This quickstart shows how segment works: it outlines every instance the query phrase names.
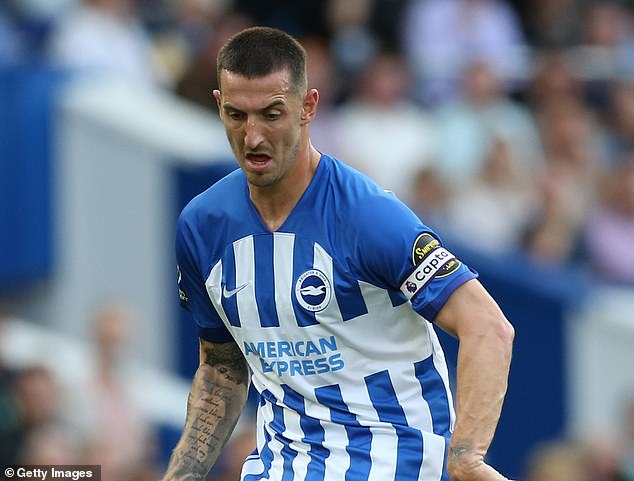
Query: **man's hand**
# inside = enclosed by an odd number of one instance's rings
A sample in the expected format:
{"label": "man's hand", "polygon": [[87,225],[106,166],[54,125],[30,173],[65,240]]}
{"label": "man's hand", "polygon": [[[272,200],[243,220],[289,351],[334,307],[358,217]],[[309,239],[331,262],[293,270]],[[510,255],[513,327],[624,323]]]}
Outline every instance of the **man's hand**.
{"label": "man's hand", "polygon": [[502,475],[493,468],[485,463],[482,456],[474,452],[469,446],[461,445],[450,446],[449,450],[447,466],[448,473],[452,481],[512,481]]}

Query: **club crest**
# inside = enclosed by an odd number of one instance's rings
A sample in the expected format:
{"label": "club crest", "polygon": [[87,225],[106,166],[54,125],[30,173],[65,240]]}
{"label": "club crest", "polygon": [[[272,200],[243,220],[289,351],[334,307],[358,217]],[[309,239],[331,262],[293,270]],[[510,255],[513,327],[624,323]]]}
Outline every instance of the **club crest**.
{"label": "club crest", "polygon": [[324,310],[330,302],[332,295],[332,290],[330,282],[324,273],[316,269],[312,269],[303,273],[298,279],[295,286],[295,294],[298,302],[303,308],[311,312],[318,312]]}

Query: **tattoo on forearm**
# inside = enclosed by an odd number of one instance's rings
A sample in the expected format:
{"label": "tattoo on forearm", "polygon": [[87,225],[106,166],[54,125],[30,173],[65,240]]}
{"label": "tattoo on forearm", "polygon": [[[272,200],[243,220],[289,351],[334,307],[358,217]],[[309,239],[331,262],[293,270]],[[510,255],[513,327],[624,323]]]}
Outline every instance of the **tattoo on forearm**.
{"label": "tattoo on forearm", "polygon": [[455,446],[450,446],[449,451],[449,455],[450,461],[454,461],[461,457],[474,451],[473,447],[467,444],[459,444]]}
{"label": "tattoo on forearm", "polygon": [[183,435],[171,457],[165,479],[172,481],[194,481],[203,480],[229,438],[237,422],[246,398],[249,374],[243,355],[235,343],[219,344],[202,343],[203,363],[196,374],[188,400],[188,413]]}
{"label": "tattoo on forearm", "polygon": [[242,353],[234,342],[221,345],[212,345],[208,343],[203,346],[205,363],[216,368],[225,378],[238,384],[247,384],[249,377],[248,369]]}

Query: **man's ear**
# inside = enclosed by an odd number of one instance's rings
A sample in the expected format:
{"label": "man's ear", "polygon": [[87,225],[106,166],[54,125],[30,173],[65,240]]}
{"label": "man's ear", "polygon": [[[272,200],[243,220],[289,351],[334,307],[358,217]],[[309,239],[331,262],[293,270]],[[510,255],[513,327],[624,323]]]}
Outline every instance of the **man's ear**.
{"label": "man's ear", "polygon": [[315,89],[310,89],[306,94],[304,98],[302,110],[301,121],[301,125],[307,125],[313,120],[315,116],[317,111],[317,107],[319,99],[319,92]]}
{"label": "man's ear", "polygon": [[213,92],[214,97],[215,97],[219,113],[220,117],[222,118],[221,98],[221,94],[220,90],[216,89],[214,89]]}

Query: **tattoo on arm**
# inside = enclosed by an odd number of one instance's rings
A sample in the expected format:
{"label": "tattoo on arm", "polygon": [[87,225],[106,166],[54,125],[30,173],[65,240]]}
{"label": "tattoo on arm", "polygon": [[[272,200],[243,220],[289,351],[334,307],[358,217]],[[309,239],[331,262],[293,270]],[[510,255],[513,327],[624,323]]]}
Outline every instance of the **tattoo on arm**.
{"label": "tattoo on arm", "polygon": [[459,444],[455,446],[450,446],[449,451],[449,455],[450,461],[455,461],[459,458],[463,456],[471,453],[474,451],[471,445],[465,444]]}
{"label": "tattoo on arm", "polygon": [[165,477],[165,481],[195,481],[204,480],[227,441],[236,424],[246,399],[249,380],[249,371],[244,357],[235,343],[214,344],[201,340],[201,363],[195,375],[188,401],[187,417],[183,434],[171,457]]}

